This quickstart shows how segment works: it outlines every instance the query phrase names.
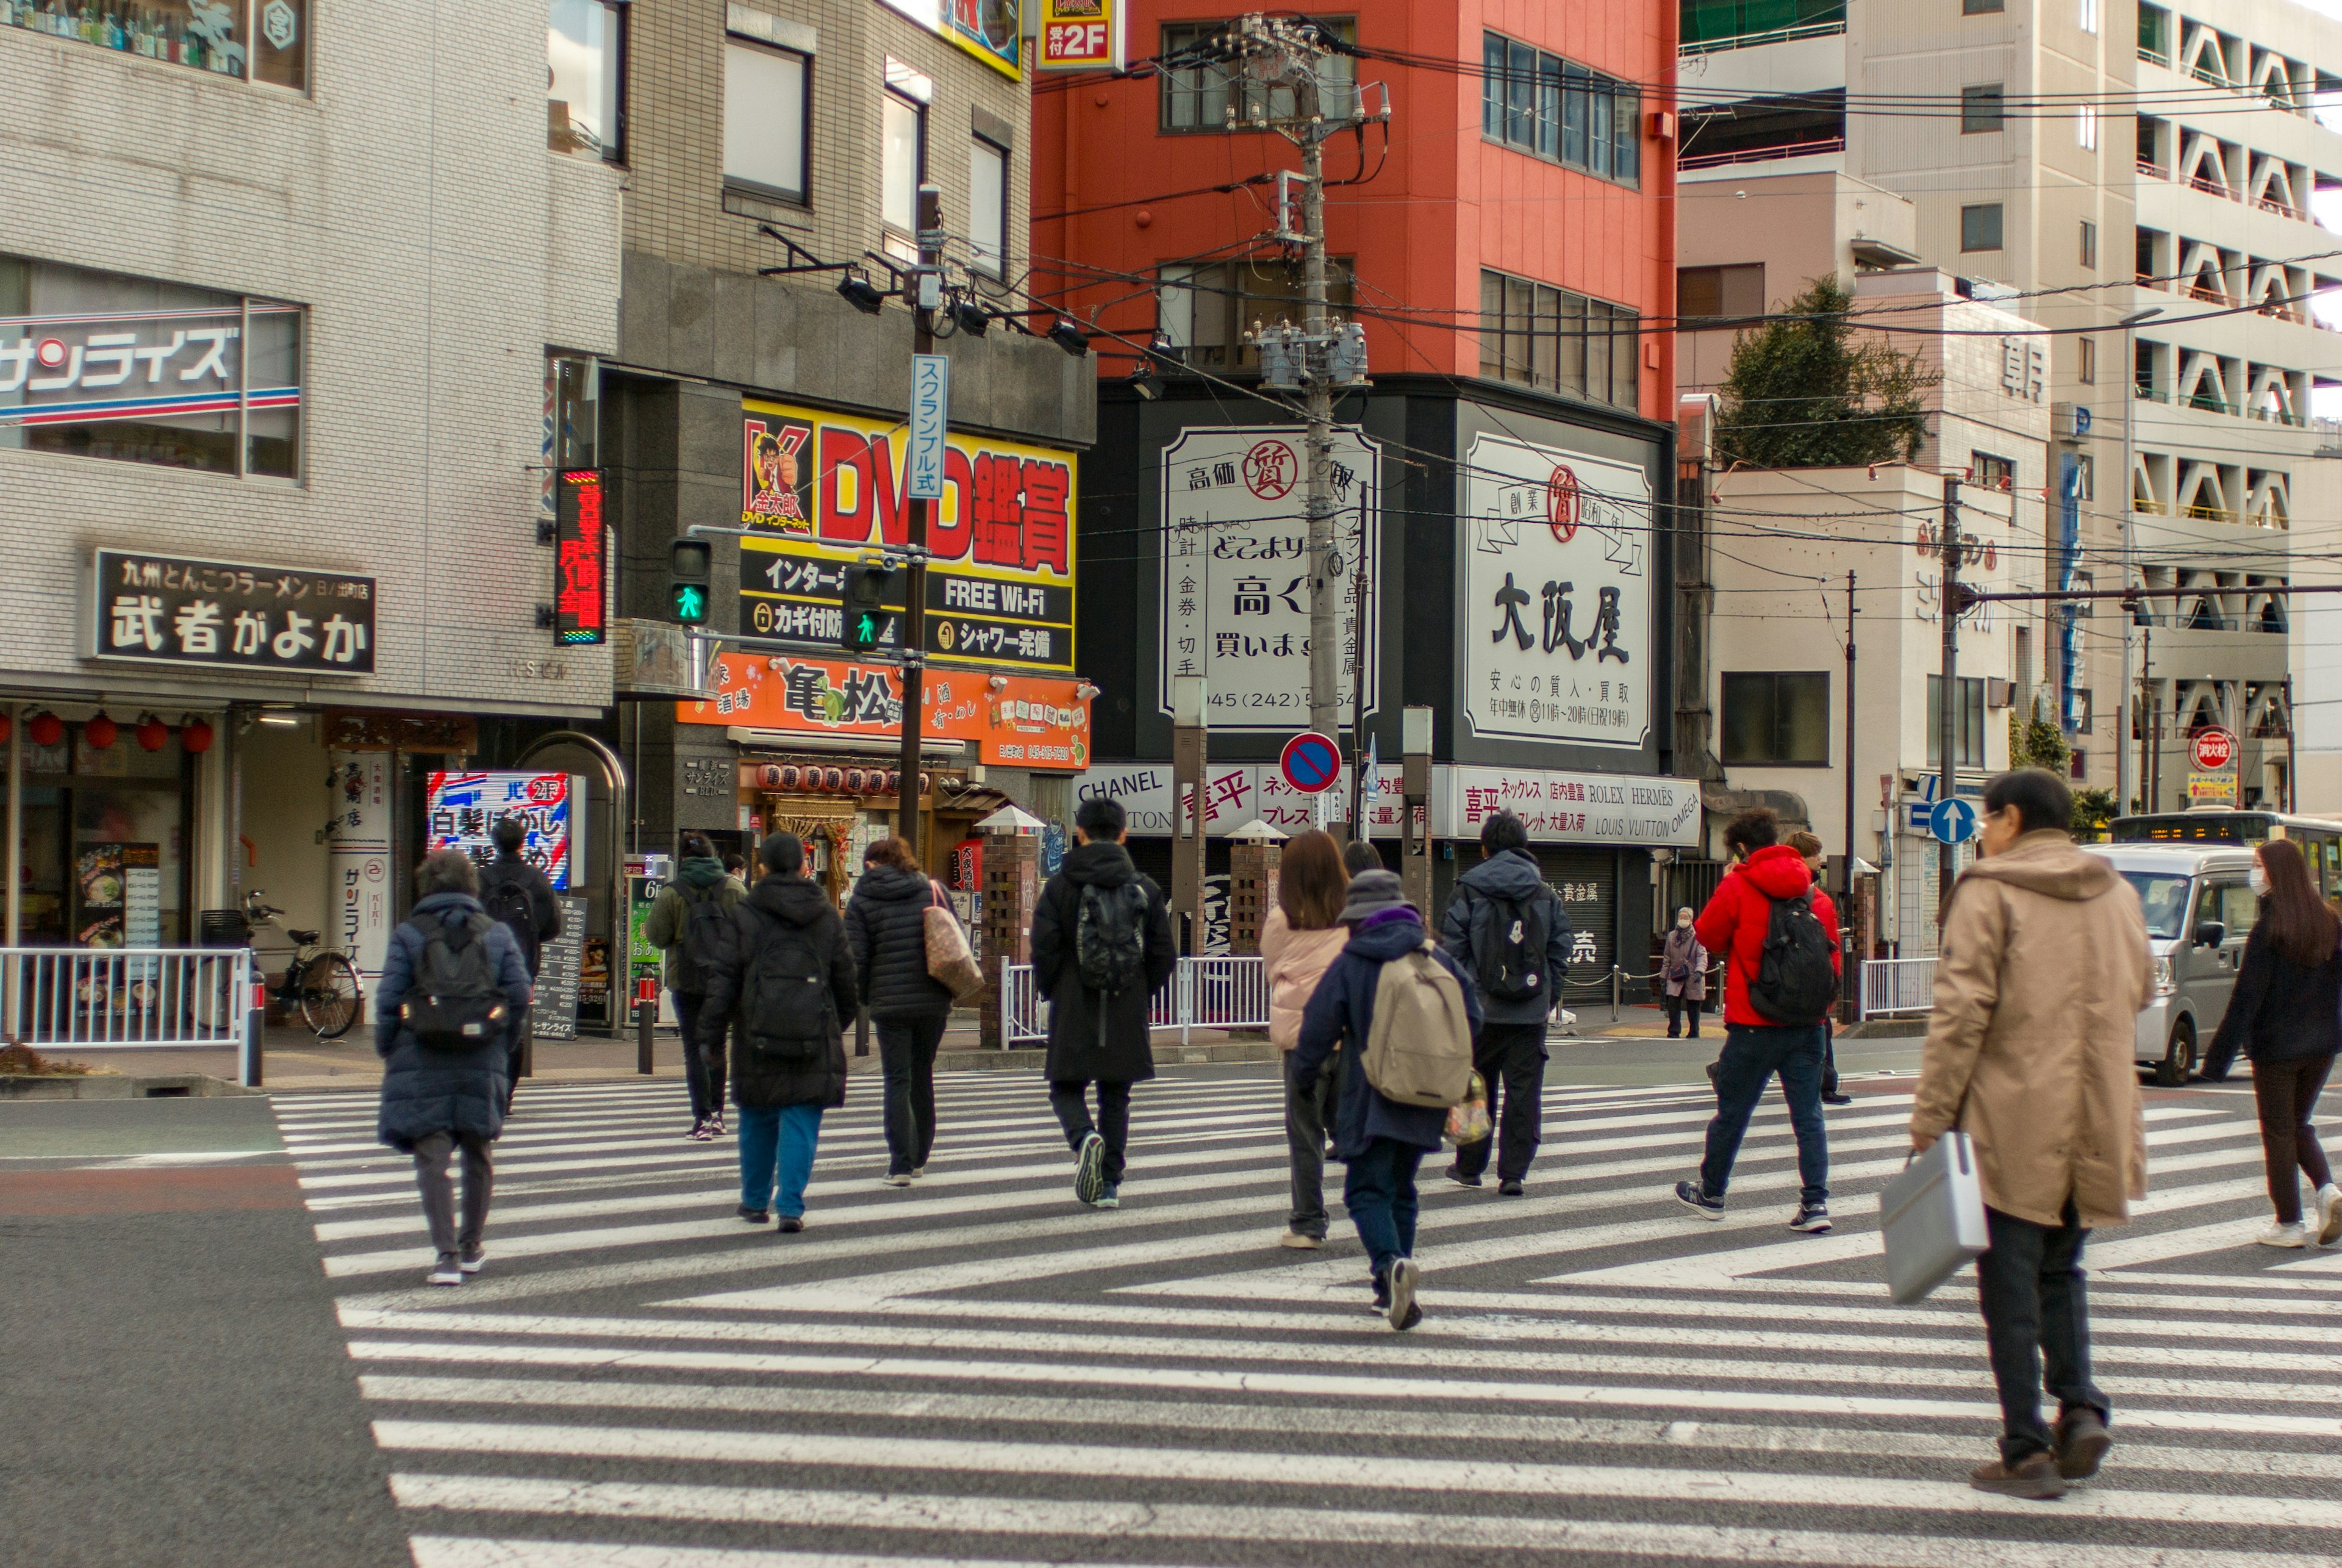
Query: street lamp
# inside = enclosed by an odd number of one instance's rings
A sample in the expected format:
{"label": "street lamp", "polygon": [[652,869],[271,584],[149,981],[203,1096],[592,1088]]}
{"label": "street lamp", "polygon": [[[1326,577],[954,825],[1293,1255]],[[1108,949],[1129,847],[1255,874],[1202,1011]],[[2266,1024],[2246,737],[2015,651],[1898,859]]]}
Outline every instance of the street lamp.
{"label": "street lamp", "polygon": [[[2134,405],[2137,399],[2135,335],[2137,325],[2164,313],[2164,307],[2157,306],[2131,313],[2116,323],[2123,330],[2123,440],[2119,547],[2124,589],[2130,589],[2133,571],[2134,458]],[[2125,614],[2122,625],[2123,642],[2117,734],[2117,814],[2127,812],[2130,796],[2130,765],[2129,744],[2134,709],[2134,691],[2131,677],[2131,652],[2136,616]]]}

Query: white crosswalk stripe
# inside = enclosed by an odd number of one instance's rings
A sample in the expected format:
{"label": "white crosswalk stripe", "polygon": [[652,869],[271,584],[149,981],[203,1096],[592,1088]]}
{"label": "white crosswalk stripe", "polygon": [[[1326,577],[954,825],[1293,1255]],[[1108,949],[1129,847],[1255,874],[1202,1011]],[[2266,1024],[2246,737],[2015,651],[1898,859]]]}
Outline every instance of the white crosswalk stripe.
{"label": "white crosswalk stripe", "polygon": [[938,1084],[940,1139],[922,1183],[887,1189],[875,1083],[826,1119],[803,1235],[741,1223],[732,1143],[687,1144],[677,1085],[525,1086],[499,1159],[486,1272],[457,1291],[419,1285],[429,1255],[406,1158],[374,1144],[372,1104],[335,1094],[276,1102],[419,1568],[1004,1568],[1072,1559],[1146,1567],[1352,1562],[1395,1547],[1434,1568],[1499,1561],[1834,1563],[1896,1568],[2307,1568],[2342,1551],[2342,1354],[2327,1337],[2342,1309],[2325,1254],[2274,1253],[2248,1243],[2266,1212],[2257,1130],[2233,1094],[2157,1094],[2148,1113],[2153,1193],[2130,1225],[2090,1243],[2094,1357],[2120,1440],[2105,1475],[2053,1505],[1992,1498],[1965,1484],[1999,1423],[1970,1276],[1907,1308],[1889,1304],[1879,1279],[1877,1192],[1902,1163],[1908,1083],[1879,1083],[1832,1116],[1832,1235],[1788,1233],[1798,1183],[1794,1143],[1777,1094],[1751,1126],[1721,1224],[1683,1214],[1667,1188],[1695,1169],[1711,1099],[1684,1086],[1548,1091],[1544,1142],[1524,1198],[1454,1187],[1426,1161],[1419,1242],[1426,1322],[1403,1338],[1366,1313],[1364,1258],[1339,1210],[1340,1166],[1328,1169],[1334,1238],[1316,1254],[1280,1250],[1288,1182],[1278,1084],[1265,1076],[1161,1080],[1137,1090],[1124,1208],[1081,1209],[1042,1086],[1028,1078],[971,1074]]}

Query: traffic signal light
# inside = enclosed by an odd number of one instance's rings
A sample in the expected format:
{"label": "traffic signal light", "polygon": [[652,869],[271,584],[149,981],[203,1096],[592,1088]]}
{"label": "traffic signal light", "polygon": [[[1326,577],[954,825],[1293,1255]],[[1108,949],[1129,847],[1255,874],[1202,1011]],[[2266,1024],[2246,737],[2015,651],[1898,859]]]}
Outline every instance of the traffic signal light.
{"label": "traffic signal light", "polygon": [[894,572],[889,566],[857,563],[846,565],[843,578],[841,645],[849,652],[866,653],[880,645],[890,613],[883,603]]}
{"label": "traffic signal light", "polygon": [[711,545],[701,540],[676,540],[672,545],[671,566],[670,611],[672,618],[679,624],[693,625],[706,624],[709,612]]}

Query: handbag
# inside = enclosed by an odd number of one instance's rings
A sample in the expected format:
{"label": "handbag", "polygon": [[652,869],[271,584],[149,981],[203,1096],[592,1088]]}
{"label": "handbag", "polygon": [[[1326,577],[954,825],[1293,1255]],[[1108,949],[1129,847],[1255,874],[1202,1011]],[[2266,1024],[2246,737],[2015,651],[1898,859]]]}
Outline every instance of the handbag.
{"label": "handbag", "polygon": [[1442,1140],[1453,1148],[1484,1142],[1492,1134],[1485,1079],[1476,1071],[1471,1074],[1465,1099],[1449,1108]]}
{"label": "handbag", "polygon": [[1947,1131],[1926,1153],[1912,1159],[1881,1193],[1880,1204],[1885,1260],[1891,1297],[1898,1304],[1908,1304],[1926,1297],[1959,1268],[1989,1249],[1989,1236],[1973,1142],[1957,1128]]}
{"label": "handbag", "polygon": [[923,931],[928,975],[952,991],[955,1002],[966,1003],[982,991],[985,978],[954,912],[944,903],[940,887],[930,879],[931,903],[923,912]]}

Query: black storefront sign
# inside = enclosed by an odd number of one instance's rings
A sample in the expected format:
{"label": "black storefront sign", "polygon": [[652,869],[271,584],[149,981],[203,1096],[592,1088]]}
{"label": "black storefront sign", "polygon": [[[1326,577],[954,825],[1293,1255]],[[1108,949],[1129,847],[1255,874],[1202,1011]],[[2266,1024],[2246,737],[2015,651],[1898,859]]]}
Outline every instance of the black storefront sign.
{"label": "black storefront sign", "polygon": [[[931,565],[926,572],[926,652],[936,662],[1062,669],[1072,664],[1074,591],[1071,586],[1008,580]],[[740,634],[744,638],[836,648],[842,631],[843,573],[849,563],[825,554],[744,541],[739,595]],[[898,647],[906,573],[893,578],[886,603],[894,610],[881,627],[879,647]]]}
{"label": "black storefront sign", "polygon": [[296,566],[209,561],[161,554],[101,549],[95,553],[92,657],[170,665],[309,674],[363,675],[375,671],[375,579]]}

